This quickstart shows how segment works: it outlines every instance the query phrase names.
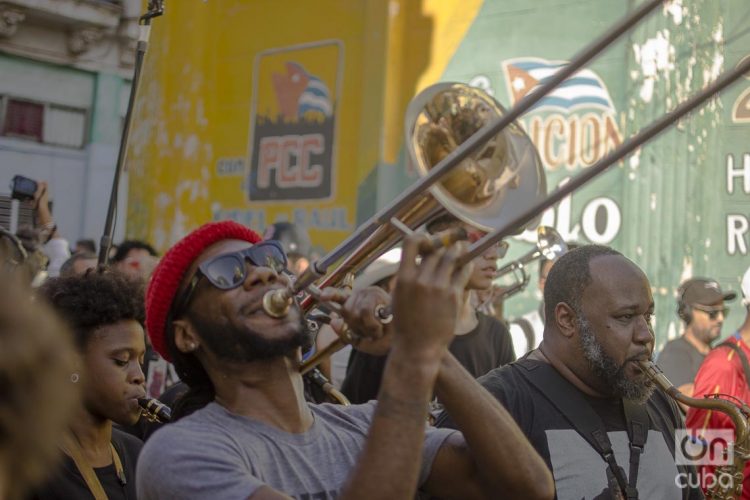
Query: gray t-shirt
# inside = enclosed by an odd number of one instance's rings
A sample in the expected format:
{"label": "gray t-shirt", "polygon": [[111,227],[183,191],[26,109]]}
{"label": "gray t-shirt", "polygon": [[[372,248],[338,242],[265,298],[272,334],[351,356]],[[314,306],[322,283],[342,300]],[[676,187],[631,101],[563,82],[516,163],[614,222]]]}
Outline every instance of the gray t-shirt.
{"label": "gray t-shirt", "polygon": [[[366,404],[346,407],[332,404],[310,405],[315,421],[308,431],[298,434],[287,433],[259,421],[231,413],[219,404],[213,403],[174,423],[166,425],[150,438],[141,452],[136,475],[139,500],[174,499],[246,500],[261,486],[266,485],[299,499],[314,500],[336,498],[364,446],[376,404],[374,400]],[[427,478],[438,449],[453,430],[427,428],[419,484],[423,484]]]}
{"label": "gray t-shirt", "polygon": [[656,360],[659,366],[670,381],[676,387],[690,383],[694,383],[695,377],[706,355],[701,353],[682,336],[671,341],[666,344]]}

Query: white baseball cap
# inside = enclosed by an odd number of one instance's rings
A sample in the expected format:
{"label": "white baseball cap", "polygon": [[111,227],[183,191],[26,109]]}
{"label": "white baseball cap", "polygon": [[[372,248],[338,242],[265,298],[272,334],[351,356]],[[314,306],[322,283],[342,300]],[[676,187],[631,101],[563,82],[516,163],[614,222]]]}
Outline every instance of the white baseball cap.
{"label": "white baseball cap", "polygon": [[371,286],[395,274],[400,264],[401,256],[401,248],[394,248],[386,252],[364,269],[360,275],[354,281],[353,289],[357,290]]}

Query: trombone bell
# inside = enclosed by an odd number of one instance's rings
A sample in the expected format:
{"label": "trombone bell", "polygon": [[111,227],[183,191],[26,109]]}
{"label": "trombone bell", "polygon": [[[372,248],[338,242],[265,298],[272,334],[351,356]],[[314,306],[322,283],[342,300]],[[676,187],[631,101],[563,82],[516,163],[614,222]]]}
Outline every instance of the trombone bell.
{"label": "trombone bell", "polygon": [[[546,182],[540,158],[530,139],[517,124],[513,123],[475,151],[459,165],[430,188],[432,194],[442,206],[462,221],[486,231],[491,231],[546,195]],[[487,124],[496,120],[505,113],[504,108],[490,96],[481,90],[459,83],[440,83],[427,88],[414,98],[407,109],[406,122],[406,139],[411,161],[422,177],[466,140]]]}

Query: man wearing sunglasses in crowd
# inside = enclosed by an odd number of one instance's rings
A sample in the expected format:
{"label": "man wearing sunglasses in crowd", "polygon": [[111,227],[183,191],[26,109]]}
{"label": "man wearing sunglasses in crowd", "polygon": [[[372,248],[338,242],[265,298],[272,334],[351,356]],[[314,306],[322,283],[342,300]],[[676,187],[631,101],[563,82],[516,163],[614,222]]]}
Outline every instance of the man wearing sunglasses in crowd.
{"label": "man wearing sunglasses in crowd", "polygon": [[[725,398],[734,398],[738,401],[747,404],[750,400],[750,328],[750,266],[741,279],[742,302],[745,314],[744,320],[736,332],[713,349],[706,357],[695,378],[695,395],[699,397],[710,394],[718,394]],[[736,430],[733,422],[725,413],[689,407],[686,418],[686,428],[697,430],[697,435],[705,435],[705,429],[723,429]],[[742,495],[743,500],[750,500],[750,461],[745,465]],[[698,471],[701,476],[701,485],[710,485],[711,477],[715,467],[708,465],[698,466]]]}
{"label": "man wearing sunglasses in crowd", "polygon": [[680,391],[689,396],[693,395],[695,377],[704,359],[711,349],[713,342],[720,337],[722,327],[727,311],[724,302],[735,299],[736,293],[722,291],[718,282],[712,279],[700,278],[692,278],[682,283],[677,292],[677,314],[685,326],[683,335],[667,343],[657,358],[657,362],[668,378]]}
{"label": "man wearing sunglasses in crowd", "polygon": [[[309,404],[304,400],[302,379],[299,373],[300,349],[309,339],[300,309],[294,305],[285,318],[271,318],[262,310],[262,298],[268,291],[289,285],[281,271],[287,262],[278,242],[261,242],[260,235],[232,221],[206,224],[181,240],[165,254],[154,272],[147,293],[147,326],[154,348],[174,363],[178,373],[190,389],[174,410],[177,420],[156,432],[143,449],[138,466],[138,495],[141,500],[164,498],[208,498],[267,499],[286,498],[327,499],[412,498],[418,488],[440,498],[493,498],[501,490],[510,498],[551,498],[554,494],[550,473],[505,410],[488,395],[446,350],[453,336],[459,301],[472,267],[457,268],[456,259],[465,248],[460,244],[419,257],[418,247],[425,236],[407,237],[393,297],[393,321],[385,326],[372,316],[376,306],[390,303],[390,298],[382,289],[368,288],[348,294],[328,288],[323,298],[341,303],[347,324],[368,342],[389,333],[394,338],[378,401],[351,406]],[[428,401],[435,390],[463,433],[427,428]]]}

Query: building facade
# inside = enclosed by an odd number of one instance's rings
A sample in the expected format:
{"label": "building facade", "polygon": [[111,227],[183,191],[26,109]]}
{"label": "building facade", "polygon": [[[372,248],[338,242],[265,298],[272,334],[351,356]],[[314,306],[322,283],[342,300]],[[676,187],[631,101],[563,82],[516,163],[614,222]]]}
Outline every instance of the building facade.
{"label": "building facade", "polygon": [[[150,240],[161,250],[207,220],[231,218],[257,229],[281,219],[306,225],[316,246],[329,251],[417,179],[405,148],[404,119],[408,103],[418,92],[437,82],[462,82],[484,89],[509,108],[645,0],[320,0],[314,3],[283,0],[273,2],[180,0],[156,23],[134,123],[131,157],[128,235]],[[554,227],[568,242],[608,244],[633,259],[649,276],[655,296],[657,347],[680,333],[681,324],[675,312],[677,287],[685,278],[708,275],[735,292],[750,258],[750,80],[742,77],[736,84],[540,217],[543,224]],[[750,3],[746,0],[674,0],[659,7],[519,120],[539,151],[549,192],[585,171],[639,131],[750,55]],[[506,317],[516,317],[538,307],[540,293],[534,284],[505,303]],[[506,263],[532,249],[532,232],[512,238]],[[741,304],[734,300],[724,330],[728,335],[742,319]],[[536,266],[532,266],[532,284],[537,278]]]}
{"label": "building facade", "polygon": [[[5,223],[13,230],[23,209],[16,201],[8,203],[9,185],[14,174],[48,182],[55,217],[61,233],[68,239],[91,238],[98,240],[103,231],[132,76],[140,1],[133,0],[1,0],[0,5],[0,195],[6,195]],[[114,241],[121,239],[124,233],[128,183],[125,177],[119,198],[119,218]]]}

